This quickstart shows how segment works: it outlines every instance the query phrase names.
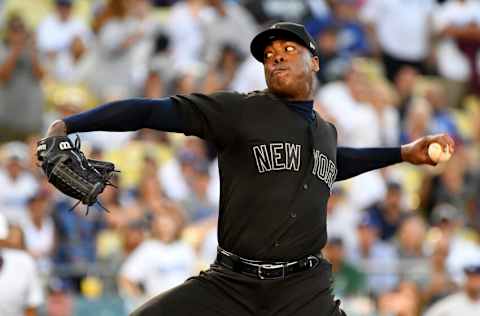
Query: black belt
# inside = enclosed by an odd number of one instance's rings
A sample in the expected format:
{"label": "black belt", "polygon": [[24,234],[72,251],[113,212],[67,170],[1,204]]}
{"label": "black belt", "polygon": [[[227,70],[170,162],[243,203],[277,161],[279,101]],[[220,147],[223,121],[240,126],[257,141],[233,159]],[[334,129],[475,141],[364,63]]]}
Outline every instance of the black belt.
{"label": "black belt", "polygon": [[295,261],[287,262],[276,262],[270,263],[259,261],[246,259],[218,247],[217,254],[216,263],[232,271],[261,279],[283,279],[287,276],[296,273],[312,269],[312,268],[316,267],[320,260],[319,256],[311,255]]}

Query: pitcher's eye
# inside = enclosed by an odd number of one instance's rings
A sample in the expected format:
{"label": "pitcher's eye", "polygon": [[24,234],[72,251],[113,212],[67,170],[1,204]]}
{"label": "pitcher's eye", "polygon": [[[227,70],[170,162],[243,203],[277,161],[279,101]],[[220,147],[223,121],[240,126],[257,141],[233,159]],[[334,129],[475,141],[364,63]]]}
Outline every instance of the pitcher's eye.
{"label": "pitcher's eye", "polygon": [[295,47],[293,46],[286,46],[285,49],[286,52],[291,52],[295,51]]}
{"label": "pitcher's eye", "polygon": [[267,59],[269,59],[273,57],[273,53],[271,52],[267,52],[264,54],[264,58]]}

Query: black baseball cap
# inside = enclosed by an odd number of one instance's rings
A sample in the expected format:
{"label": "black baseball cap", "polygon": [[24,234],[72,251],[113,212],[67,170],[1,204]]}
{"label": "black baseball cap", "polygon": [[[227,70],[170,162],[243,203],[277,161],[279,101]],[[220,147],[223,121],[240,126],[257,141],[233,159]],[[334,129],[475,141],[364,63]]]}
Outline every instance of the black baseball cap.
{"label": "black baseball cap", "polygon": [[274,24],[269,28],[261,32],[254,37],[251,43],[250,48],[252,55],[259,61],[263,63],[265,47],[275,39],[288,39],[297,42],[307,48],[311,52],[313,56],[318,56],[318,50],[315,41],[305,28],[303,25],[290,22],[280,22]]}

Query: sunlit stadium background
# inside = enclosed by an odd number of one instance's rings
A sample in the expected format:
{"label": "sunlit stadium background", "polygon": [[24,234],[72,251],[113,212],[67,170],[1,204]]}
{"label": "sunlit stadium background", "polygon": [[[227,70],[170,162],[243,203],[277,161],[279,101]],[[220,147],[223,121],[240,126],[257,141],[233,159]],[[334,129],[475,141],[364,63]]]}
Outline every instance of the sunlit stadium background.
{"label": "sunlit stadium background", "polygon": [[[19,264],[15,278],[5,278],[0,267],[0,306],[16,306],[48,316],[125,315],[145,300],[176,285],[211,264],[215,258],[219,187],[215,148],[199,139],[149,130],[127,133],[90,133],[79,135],[89,157],[114,161],[121,172],[115,180],[120,189],[108,188],[100,197],[109,214],[95,206],[86,217],[82,207],[69,211],[75,202],[54,190],[41,173],[34,156],[35,144],[52,121],[114,100],[133,97],[157,98],[174,94],[231,90],[243,92],[265,89],[262,65],[249,56],[249,43],[255,33],[281,19],[304,24],[317,41],[321,54],[315,105],[317,112],[337,126],[340,145],[358,147],[397,146],[428,134],[447,132],[457,141],[455,156],[448,162],[434,167],[414,167],[403,163],[336,184],[328,206],[328,244],[323,253],[333,263],[334,289],[348,315],[423,315],[439,302],[466,293],[464,267],[480,263],[480,0],[467,0],[145,0],[0,0],[0,232],[8,226],[8,232],[0,242],[0,255],[10,249],[29,254],[34,259],[36,275],[26,273]],[[30,284],[26,295],[12,298],[12,279]]]}

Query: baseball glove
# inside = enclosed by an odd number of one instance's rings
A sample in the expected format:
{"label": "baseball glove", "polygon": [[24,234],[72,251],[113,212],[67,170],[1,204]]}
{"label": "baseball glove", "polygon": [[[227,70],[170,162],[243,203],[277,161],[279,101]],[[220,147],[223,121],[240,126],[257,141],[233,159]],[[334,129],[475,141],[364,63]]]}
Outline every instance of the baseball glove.
{"label": "baseball glove", "polygon": [[116,172],[114,164],[109,162],[92,160],[86,158],[80,148],[80,140],[78,135],[74,145],[67,136],[52,136],[40,140],[37,145],[37,158],[50,183],[63,193],[78,200],[85,205],[90,206],[97,202],[97,198],[107,185],[112,185],[110,180],[114,172]]}

